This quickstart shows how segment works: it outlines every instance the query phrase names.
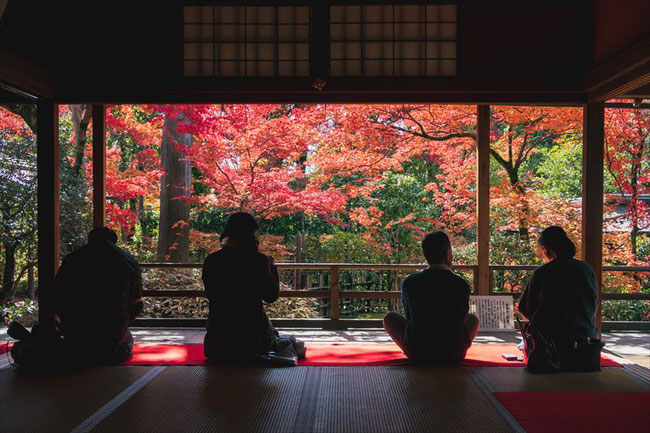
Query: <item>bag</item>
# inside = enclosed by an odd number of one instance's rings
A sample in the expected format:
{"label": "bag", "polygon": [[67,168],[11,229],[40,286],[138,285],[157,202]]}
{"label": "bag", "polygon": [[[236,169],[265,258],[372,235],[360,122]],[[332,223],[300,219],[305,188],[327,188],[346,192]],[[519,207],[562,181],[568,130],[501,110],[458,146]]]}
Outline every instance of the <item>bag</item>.
{"label": "bag", "polygon": [[48,331],[36,324],[32,327],[32,331],[30,332],[17,322],[12,322],[8,330],[8,335],[18,341],[15,342],[11,349],[11,355],[14,361],[14,365],[23,369],[47,371],[54,371],[69,367],[69,358],[62,339],[56,331]]}
{"label": "bag", "polygon": [[565,349],[560,351],[561,355],[561,369],[564,371],[589,372],[600,371],[601,351],[606,344],[595,338],[584,338],[584,339],[573,341],[571,345]]}
{"label": "bag", "polygon": [[558,373],[561,368],[560,358],[555,343],[551,340],[546,338],[532,325],[530,321],[523,324],[517,319],[523,339],[524,345],[524,358],[527,370],[533,373],[540,373],[544,374],[551,373]]}

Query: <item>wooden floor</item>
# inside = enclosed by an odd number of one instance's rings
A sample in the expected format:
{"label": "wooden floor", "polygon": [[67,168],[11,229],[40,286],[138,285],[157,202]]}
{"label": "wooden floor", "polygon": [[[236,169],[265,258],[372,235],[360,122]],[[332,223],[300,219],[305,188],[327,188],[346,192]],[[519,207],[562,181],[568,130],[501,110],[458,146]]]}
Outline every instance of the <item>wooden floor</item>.
{"label": "wooden floor", "polygon": [[[80,372],[61,374],[34,374],[12,369],[3,360],[0,364],[0,433],[33,432],[257,432],[524,432],[523,428],[497,397],[496,393],[524,392],[539,393],[557,392],[628,393],[649,395],[650,391],[650,371],[628,362],[623,368],[605,368],[599,373],[565,373],[558,375],[531,375],[520,367],[458,367],[454,368],[401,366],[383,367],[297,367],[281,369],[215,366],[133,367],[122,366],[91,368]],[[309,329],[291,329],[286,331],[309,343],[367,344],[389,342],[387,335],[381,330],[324,331]],[[201,344],[205,331],[197,329],[132,329],[138,344],[164,343]],[[479,334],[475,344],[517,343],[519,339],[514,332]],[[646,335],[609,336],[618,339],[614,347],[625,349],[625,342],[645,344]]]}

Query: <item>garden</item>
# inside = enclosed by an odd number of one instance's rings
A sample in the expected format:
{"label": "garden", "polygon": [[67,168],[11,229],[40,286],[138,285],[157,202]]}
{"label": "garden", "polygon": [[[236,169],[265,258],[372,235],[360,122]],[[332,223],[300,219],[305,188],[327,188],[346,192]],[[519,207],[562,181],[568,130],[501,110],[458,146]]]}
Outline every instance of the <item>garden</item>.
{"label": "garden", "polygon": [[[241,210],[252,213],[261,223],[261,250],[284,263],[339,263],[406,264],[422,263],[418,242],[427,231],[446,230],[452,239],[456,264],[476,264],[477,126],[475,105],[386,104],[382,105],[342,104],[214,105],[114,105],[106,107],[106,224],[119,233],[119,244],[143,263],[201,263],[207,254],[219,247],[219,233],[230,213]],[[496,265],[538,265],[542,262],[536,247],[539,231],[550,225],[564,226],[580,251],[582,207],[582,113],[581,107],[491,106],[490,117],[490,263]],[[0,304],[4,323],[17,319],[29,324],[37,317],[38,273],[36,261],[36,172],[35,107],[31,105],[0,105]],[[603,257],[605,266],[650,266],[650,109],[606,108]],[[62,257],[83,244],[92,224],[92,107],[88,105],[60,105],[60,249]],[[340,290],[396,291],[407,270],[354,270],[341,270]],[[146,290],[201,290],[200,269],[144,269]],[[207,301],[201,298],[158,298],[146,298],[145,317],[206,317]],[[328,300],[287,297],[269,307],[271,317],[328,317]],[[650,272],[603,272],[604,293],[650,293]],[[282,290],[328,290],[331,277],[326,270],[281,270]],[[341,299],[341,317],[374,318],[400,306],[397,299]],[[603,320],[650,321],[650,301],[604,301]],[[520,293],[531,270],[493,270],[494,292]],[[460,271],[472,283],[472,270]]]}

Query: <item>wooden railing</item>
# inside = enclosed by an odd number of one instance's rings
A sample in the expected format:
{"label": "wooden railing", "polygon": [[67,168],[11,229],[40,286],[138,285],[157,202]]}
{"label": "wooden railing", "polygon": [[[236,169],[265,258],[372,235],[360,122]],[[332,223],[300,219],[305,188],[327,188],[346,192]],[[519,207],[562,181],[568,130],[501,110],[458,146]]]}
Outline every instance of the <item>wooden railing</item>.
{"label": "wooden railing", "polygon": [[[496,292],[494,290],[494,271],[526,271],[531,272],[539,266],[533,265],[490,265],[490,282],[489,293],[492,295],[514,295],[516,298],[521,292],[506,292],[502,291]],[[650,293],[602,293],[602,300],[650,300]],[[650,266],[602,266],[603,273],[610,272],[646,272],[650,273]]]}
{"label": "wooden railing", "polygon": [[[329,290],[280,290],[280,297],[307,298],[320,298],[329,299],[330,311],[330,318],[337,321],[340,315],[339,308],[339,302],[340,298],[375,299],[399,299],[402,293],[397,290],[381,291],[355,290],[340,290],[340,276],[341,270],[368,270],[406,272],[412,273],[426,268],[426,264],[369,264],[347,263],[277,263],[278,270],[321,270],[329,272]],[[205,297],[205,291],[201,290],[143,290],[143,296],[148,297]],[[140,266],[145,269],[200,269],[202,264],[156,263],[144,263]],[[459,270],[470,270],[473,274],[474,288],[476,285],[478,267],[474,265],[458,265],[453,268]]]}
{"label": "wooden railing", "polygon": [[[280,290],[280,297],[329,299],[330,320],[339,321],[340,313],[340,299],[399,299],[401,295],[398,284],[394,287],[396,290],[371,291],[367,290],[341,290],[340,283],[341,271],[358,270],[393,271],[400,273],[411,273],[426,268],[426,264],[373,264],[341,263],[277,263],[278,270],[304,270],[309,271],[320,270],[329,272],[329,287],[320,287],[316,289],[294,290]],[[500,271],[532,271],[538,266],[530,265],[490,265],[490,285],[488,295],[510,295],[516,298],[521,292],[495,291],[493,283],[494,279],[494,273]],[[205,297],[205,290],[144,290],[143,297]],[[158,263],[144,263],[140,265],[145,269],[200,269],[202,264]],[[602,300],[650,300],[650,293],[621,294],[617,293],[603,293]],[[650,272],[650,267],[636,266],[604,266],[602,272]],[[455,265],[454,270],[472,272],[473,289],[476,294],[478,282],[478,265]]]}

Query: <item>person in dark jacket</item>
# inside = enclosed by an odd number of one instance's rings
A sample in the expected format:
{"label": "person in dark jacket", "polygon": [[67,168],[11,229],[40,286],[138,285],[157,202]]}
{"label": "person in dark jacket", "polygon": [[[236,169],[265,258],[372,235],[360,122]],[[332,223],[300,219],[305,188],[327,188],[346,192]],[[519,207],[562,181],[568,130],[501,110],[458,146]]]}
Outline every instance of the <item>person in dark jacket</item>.
{"label": "person in dark jacket", "polygon": [[388,313],[384,318],[384,327],[386,331],[412,362],[422,364],[456,365],[462,362],[479,328],[479,319],[474,315],[469,313],[469,298],[471,289],[467,281],[451,270],[453,255],[450,240],[444,232],[438,231],[425,236],[422,242],[423,254],[429,266],[426,270],[411,275],[402,282],[402,301],[406,317],[394,312]]}
{"label": "person in dark jacket", "polygon": [[88,243],[69,254],[65,257],[56,275],[54,285],[54,306],[60,329],[66,347],[74,353],[77,360],[93,363],[117,363],[127,359],[131,356],[133,345],[133,338],[128,324],[141,313],[143,307],[142,296],[142,274],[138,263],[129,253],[116,246],[117,235],[113,230],[103,227],[94,229],[88,234]]}
{"label": "person in dark jacket", "polygon": [[[262,355],[270,351],[281,351],[290,343],[297,343],[293,337],[281,338],[270,322],[263,308],[263,302],[272,303],[279,298],[279,280],[277,268],[274,263],[274,259],[258,251],[258,225],[254,217],[248,213],[238,212],[230,216],[221,235],[222,248],[206,257],[203,267],[202,277],[209,302],[209,314],[204,346],[205,355],[209,360],[227,363],[248,363],[253,361],[255,355]],[[301,358],[304,353],[297,353]]]}
{"label": "person in dark jacket", "polygon": [[542,231],[539,240],[539,246],[547,262],[533,272],[519,301],[518,309],[544,337],[553,341],[557,347],[561,364],[570,365],[569,357],[577,342],[586,341],[597,338],[598,332],[595,326],[595,317],[597,305],[597,284],[594,272],[590,265],[574,258],[576,247],[561,227],[552,226]]}

